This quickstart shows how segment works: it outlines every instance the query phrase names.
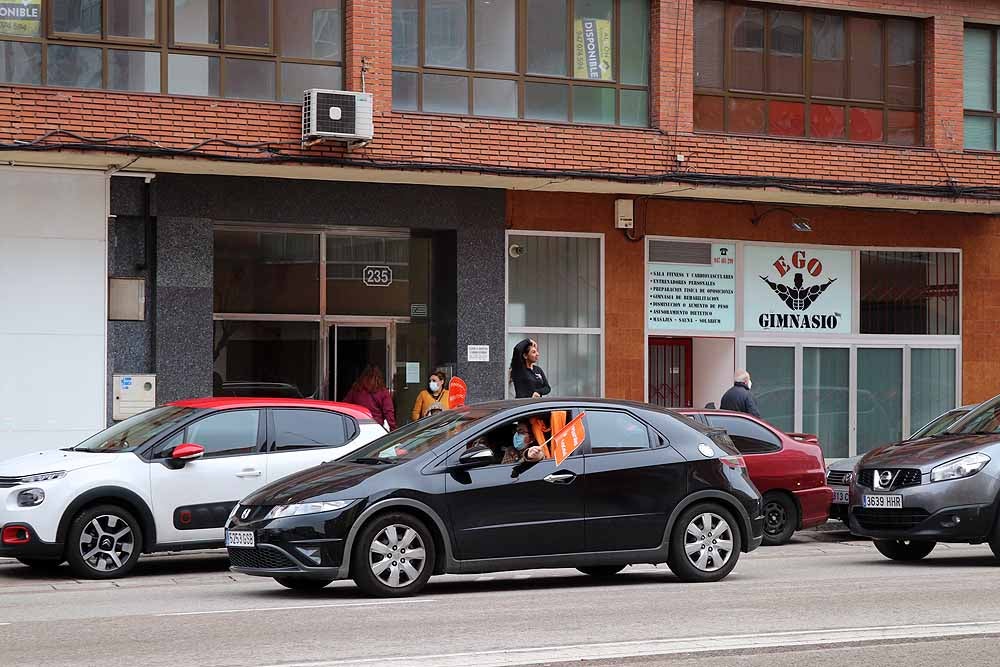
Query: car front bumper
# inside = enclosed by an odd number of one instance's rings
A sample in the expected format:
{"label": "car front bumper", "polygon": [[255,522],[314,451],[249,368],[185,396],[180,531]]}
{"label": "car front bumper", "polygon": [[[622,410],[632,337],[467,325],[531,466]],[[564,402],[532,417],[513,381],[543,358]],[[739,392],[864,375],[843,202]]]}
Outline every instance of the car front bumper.
{"label": "car front bumper", "polygon": [[18,544],[8,544],[0,543],[0,557],[20,558],[46,560],[57,560],[62,558],[64,554],[64,544],[56,542],[47,542],[42,540],[32,525],[22,521],[12,521],[3,524],[2,528],[15,527],[23,527],[28,533],[28,542]]}

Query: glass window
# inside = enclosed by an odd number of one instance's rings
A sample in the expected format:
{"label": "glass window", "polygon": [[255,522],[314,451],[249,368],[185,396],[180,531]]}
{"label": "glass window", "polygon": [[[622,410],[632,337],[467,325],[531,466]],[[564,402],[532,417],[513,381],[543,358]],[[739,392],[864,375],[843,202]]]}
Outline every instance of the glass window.
{"label": "glass window", "polygon": [[224,89],[226,97],[233,98],[271,100],[275,99],[275,62],[270,60],[258,60],[227,58],[225,64],[225,72]]}
{"label": "glass window", "polygon": [[803,348],[803,371],[802,388],[803,404],[802,427],[804,432],[817,435],[826,458],[844,458],[849,455],[850,425],[849,403],[850,375],[850,350],[846,348],[807,348]]}
{"label": "glass window", "polygon": [[[649,0],[475,0],[393,0],[393,51],[394,79],[404,86],[403,92],[394,95],[394,109],[509,117],[521,117],[534,120],[648,126],[649,34]],[[485,71],[511,74],[506,83],[475,77],[472,73]],[[607,83],[607,88],[578,85],[572,79]],[[463,91],[469,100],[459,99]]]}
{"label": "glass window", "polygon": [[993,119],[990,117],[966,115],[964,119],[964,147],[968,149],[979,150],[994,150],[996,145],[995,140]]}
{"label": "glass window", "polygon": [[567,9],[566,0],[527,0],[527,70],[528,74],[563,76],[567,75],[566,25]]}
{"label": "glass window", "polygon": [[301,102],[305,89],[316,88],[338,90],[342,89],[342,69],[337,66],[290,63],[286,62],[281,64],[281,85],[282,89],[281,100],[291,102]]}
{"label": "glass window", "polygon": [[130,417],[88,438],[74,448],[78,451],[93,452],[111,452],[132,450],[146,443],[191,417],[194,412],[191,408],[168,406],[160,406]]}
{"label": "glass window", "polygon": [[516,118],[518,113],[517,83],[513,80],[476,78],[474,82],[474,115]]}
{"label": "glass window", "polygon": [[599,239],[587,237],[569,237],[510,234],[508,245],[521,247],[521,255],[509,259],[508,322],[511,327],[528,327],[601,328],[601,251]]}
{"label": "glass window", "polygon": [[964,106],[965,110],[964,145],[966,149],[994,151],[998,149],[998,130],[1000,126],[1000,58],[998,47],[1000,32],[994,28],[967,28],[964,37]]}
{"label": "glass window", "polygon": [[[411,304],[429,304],[429,292],[431,256],[430,242],[428,238],[380,236],[351,236],[329,235],[327,239],[327,309],[329,314],[407,317],[411,316]],[[375,275],[366,275],[366,268],[379,268]]]}
{"label": "glass window", "polygon": [[114,90],[155,93],[160,92],[161,88],[160,77],[160,53],[130,50],[113,50],[108,50],[108,88]]}
{"label": "glass window", "polygon": [[[519,341],[530,337],[538,343],[541,357],[538,365],[543,368],[552,390],[552,396],[592,397],[601,395],[601,361],[603,352],[600,334],[557,334],[553,333],[537,334],[509,333],[507,343],[507,358],[505,364],[509,362],[509,354]],[[513,385],[508,385],[509,394],[513,397]]]}
{"label": "glass window", "polygon": [[342,60],[343,35],[342,0],[280,0],[277,4],[279,42],[282,55],[286,57],[320,60]]}
{"label": "glass window", "polygon": [[695,0],[695,95],[694,126],[697,131],[812,138],[919,146],[923,141],[923,23],[917,20],[847,15],[809,9],[751,5],[729,0]]}
{"label": "glass window", "polygon": [[430,74],[424,74],[423,79],[423,110],[433,112],[463,114],[469,113],[469,78],[462,76],[454,76]]}
{"label": "glass window", "polygon": [[860,332],[864,334],[958,335],[960,331],[960,254],[952,252],[861,251],[860,288],[861,314]]}
{"label": "glass window", "polygon": [[795,423],[795,349],[790,347],[748,346],[746,350],[746,359],[747,369],[751,374],[755,387],[754,396],[763,419],[776,428],[785,432],[793,432]]}
{"label": "glass window", "polygon": [[705,418],[711,427],[725,429],[740,453],[747,454],[773,453],[781,450],[781,442],[777,435],[759,424],[749,419],[740,417],[708,414]]}
{"label": "glass window", "polygon": [[220,37],[220,27],[219,4],[218,0],[174,0],[172,24],[173,28],[173,42],[178,43],[212,45],[218,45]]}
{"label": "glass window", "polygon": [[285,451],[326,447],[339,447],[346,443],[348,435],[344,416],[333,412],[317,410],[299,410],[273,409],[272,413],[275,432],[274,435],[275,451]]}
{"label": "glass window", "polygon": [[82,88],[101,88],[102,82],[102,51],[98,48],[76,47],[57,45],[49,45],[47,52],[47,85]]}
{"label": "glass window", "polygon": [[227,46],[264,49],[269,49],[271,45],[271,0],[225,0],[225,39]]}
{"label": "glass window", "polygon": [[102,32],[102,0],[52,0],[51,6],[52,16],[52,28],[54,32],[99,36]]}
{"label": "glass window", "polygon": [[157,5],[156,0],[104,0],[107,4],[108,24],[107,34],[111,36],[135,39],[155,40],[157,27],[156,14]]}
{"label": "glass window", "polygon": [[214,232],[214,282],[215,296],[214,311],[220,313],[302,314],[318,312],[319,294],[319,248],[320,236],[316,234],[293,234],[277,232],[238,231],[218,229]]}
{"label": "glass window", "polygon": [[628,414],[617,412],[587,410],[585,418],[587,434],[590,444],[590,453],[594,455],[632,450],[650,449],[649,433],[647,427]]}
{"label": "glass window", "polygon": [[234,410],[211,415],[188,426],[185,439],[190,443],[203,446],[206,458],[239,455],[250,455],[257,452],[258,440],[259,410]]}
{"label": "glass window", "polygon": [[36,85],[41,84],[41,44],[7,41],[0,41],[0,82],[6,83]]}
{"label": "glass window", "polygon": [[394,71],[392,76],[393,108],[397,110],[416,110],[419,108],[417,99],[418,89],[418,79],[419,75],[416,73]]}
{"label": "glass window", "polygon": [[319,324],[308,322],[255,322],[226,320],[214,322],[214,361],[213,394],[219,396],[287,398],[318,398],[319,354]]}
{"label": "glass window", "polygon": [[516,71],[516,0],[475,0],[475,69],[511,72]]}
{"label": "glass window", "polygon": [[873,349],[859,348],[858,353],[857,424],[857,453],[864,453],[878,447],[898,442],[902,437],[902,373],[903,351],[899,349]]}
{"label": "glass window", "polygon": [[910,398],[910,427],[916,429],[956,406],[956,351],[952,349],[919,349],[915,348],[910,351],[911,357]]}
{"label": "glass window", "polygon": [[220,74],[219,70],[220,58],[213,56],[198,56],[170,53],[168,59],[168,90],[170,94],[199,96],[218,96],[220,91]]}

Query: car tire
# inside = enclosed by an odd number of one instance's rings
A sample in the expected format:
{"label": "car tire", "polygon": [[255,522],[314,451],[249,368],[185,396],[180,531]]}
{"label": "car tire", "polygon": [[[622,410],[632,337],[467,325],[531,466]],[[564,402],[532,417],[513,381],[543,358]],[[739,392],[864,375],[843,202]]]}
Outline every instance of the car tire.
{"label": "car tire", "polygon": [[334,579],[319,579],[303,577],[275,577],[274,580],[283,587],[296,591],[303,592],[314,592],[322,590],[331,583]]}
{"label": "car tire", "polygon": [[608,566],[598,566],[578,567],[578,571],[595,578],[609,578],[616,575],[625,569],[626,565],[610,565]]}
{"label": "car tire", "polygon": [[936,545],[936,542],[929,541],[907,540],[893,540],[877,539],[873,541],[875,547],[881,554],[890,559],[898,561],[917,561],[923,559],[932,552]]}
{"label": "car tire", "polygon": [[675,575],[684,582],[697,583],[718,581],[726,577],[737,564],[742,548],[743,537],[738,523],[730,511],[717,503],[698,503],[685,510],[679,517],[673,528],[670,540],[668,565]]}
{"label": "car tire", "polygon": [[764,531],[762,545],[767,546],[778,546],[786,544],[790,541],[799,523],[799,513],[797,505],[793,499],[782,493],[765,494],[763,501],[764,507]]}
{"label": "car tire", "polygon": [[359,533],[353,548],[351,568],[352,578],[360,589],[370,595],[378,597],[404,597],[414,595],[424,588],[434,570],[436,553],[433,535],[423,522],[412,514],[394,512],[379,516],[367,523]]}
{"label": "car tire", "polygon": [[140,524],[130,512],[116,505],[102,505],[83,510],[71,522],[67,535],[66,557],[72,571],[78,577],[90,579],[112,579],[126,576],[136,567],[143,545],[143,538]]}
{"label": "car tire", "polygon": [[25,558],[17,558],[18,561],[31,568],[40,571],[53,571],[59,568],[64,561],[60,559],[47,559]]}

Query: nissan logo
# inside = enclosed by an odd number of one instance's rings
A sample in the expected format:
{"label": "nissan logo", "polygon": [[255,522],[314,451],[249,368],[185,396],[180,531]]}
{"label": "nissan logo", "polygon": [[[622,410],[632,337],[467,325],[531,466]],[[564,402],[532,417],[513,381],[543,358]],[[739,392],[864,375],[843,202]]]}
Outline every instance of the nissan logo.
{"label": "nissan logo", "polygon": [[892,481],[892,475],[891,471],[882,471],[879,475],[879,481],[881,486],[886,488],[890,486]]}
{"label": "nissan logo", "polygon": [[251,514],[251,510],[252,509],[248,508],[242,512],[241,517],[242,520],[246,520],[249,516]]}

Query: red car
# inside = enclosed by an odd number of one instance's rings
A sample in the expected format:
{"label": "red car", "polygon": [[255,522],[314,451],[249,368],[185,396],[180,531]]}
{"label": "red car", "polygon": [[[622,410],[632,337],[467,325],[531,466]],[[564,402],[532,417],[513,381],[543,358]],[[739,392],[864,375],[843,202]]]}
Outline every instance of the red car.
{"label": "red car", "polygon": [[717,410],[681,409],[677,411],[711,427],[725,429],[737,448],[744,456],[751,479],[764,498],[764,544],[773,546],[788,543],[796,529],[804,529],[823,524],[828,520],[833,493],[826,481],[826,469],[823,454],[816,437],[808,434],[786,434],[764,421],[747,414]]}

